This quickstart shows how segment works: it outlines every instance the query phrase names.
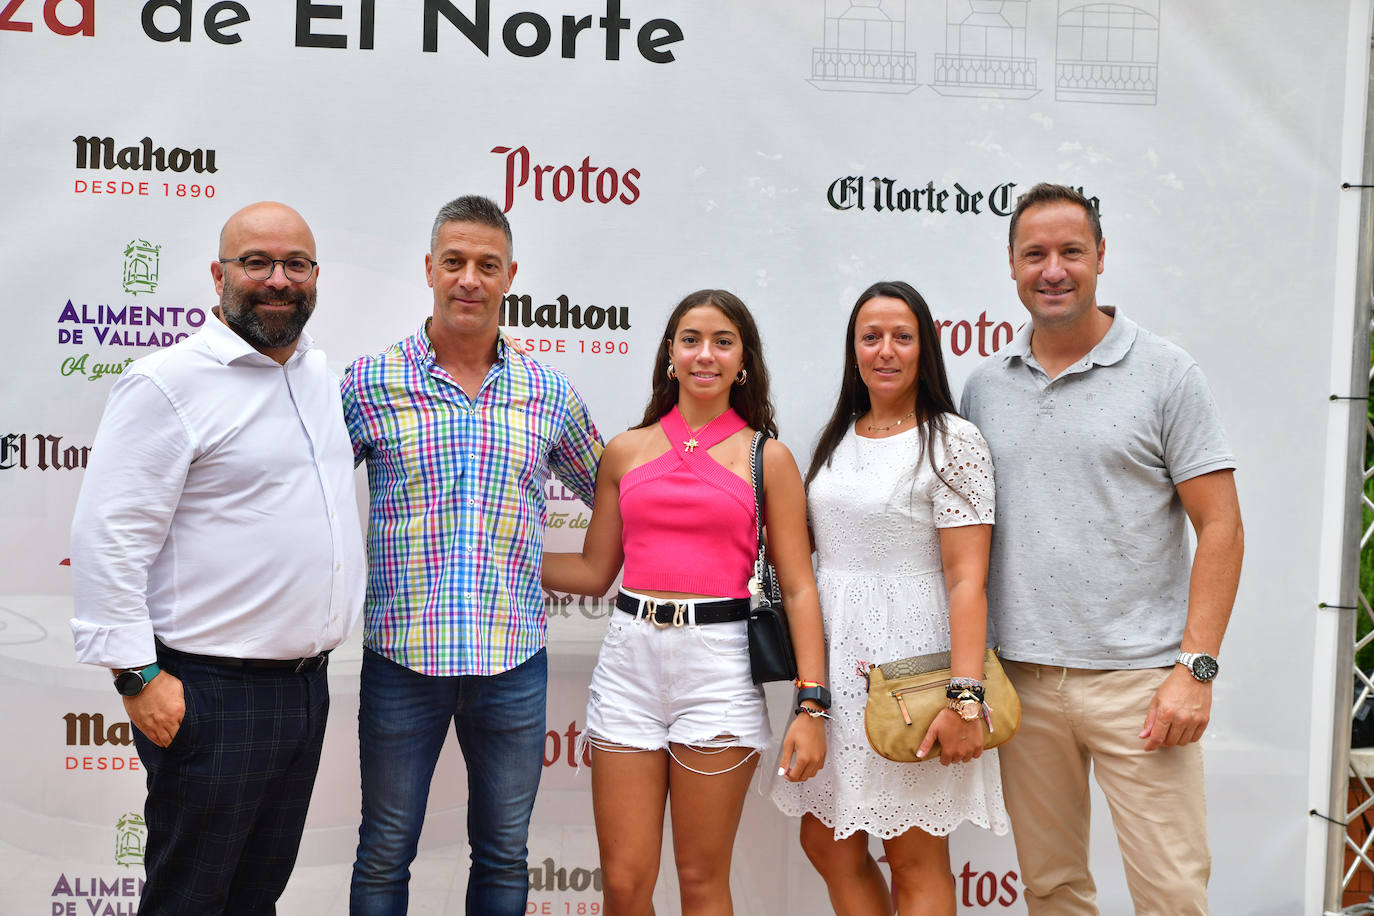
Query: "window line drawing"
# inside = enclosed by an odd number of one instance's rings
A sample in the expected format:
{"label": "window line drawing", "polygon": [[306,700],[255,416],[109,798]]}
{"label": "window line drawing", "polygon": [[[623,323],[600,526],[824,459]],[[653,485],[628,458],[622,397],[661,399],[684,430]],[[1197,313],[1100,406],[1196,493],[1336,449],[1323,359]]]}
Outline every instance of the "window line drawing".
{"label": "window line drawing", "polygon": [[812,49],[811,74],[808,82],[822,91],[839,91],[907,94],[918,88],[915,51],[907,51],[907,0],[825,0],[822,47]]}
{"label": "window line drawing", "polygon": [[1160,32],[1159,0],[1138,0],[1137,4],[1118,2],[1082,2],[1078,0],[1059,0],[1055,70],[1055,96],[1057,100],[1095,103],[1157,105]]}
{"label": "window line drawing", "polygon": [[141,292],[155,293],[159,282],[160,260],[161,245],[155,245],[143,239],[130,240],[124,251],[124,264],[123,291],[136,296]]}
{"label": "window line drawing", "polygon": [[933,90],[942,95],[1027,99],[1038,93],[1036,60],[1026,53],[1027,13],[1030,0],[946,0],[945,52],[935,54]]}

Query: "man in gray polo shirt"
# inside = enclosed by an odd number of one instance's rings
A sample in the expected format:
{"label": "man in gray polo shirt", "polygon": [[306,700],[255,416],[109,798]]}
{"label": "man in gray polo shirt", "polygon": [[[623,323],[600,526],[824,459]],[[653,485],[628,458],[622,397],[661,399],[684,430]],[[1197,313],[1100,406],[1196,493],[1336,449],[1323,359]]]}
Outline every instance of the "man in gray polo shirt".
{"label": "man in gray polo shirt", "polygon": [[[1022,196],[1011,219],[1009,257],[1012,276],[1031,319],[1011,343],[980,366],[966,384],[961,408],[986,436],[994,458],[998,521],[994,530],[988,596],[990,620],[1024,707],[1021,731],[1001,749],[1003,780],[1030,914],[1096,914],[1096,891],[1088,863],[1090,769],[1108,800],[1136,913],[1184,914],[1207,913],[1208,848],[1200,739],[1208,723],[1216,661],[1237,589],[1244,537],[1233,477],[1235,463],[1202,372],[1185,352],[1096,301],[1096,279],[1104,269],[1105,245],[1095,207],[1073,189],[1041,183]],[[1197,549],[1190,555],[1186,523],[1196,531]]]}

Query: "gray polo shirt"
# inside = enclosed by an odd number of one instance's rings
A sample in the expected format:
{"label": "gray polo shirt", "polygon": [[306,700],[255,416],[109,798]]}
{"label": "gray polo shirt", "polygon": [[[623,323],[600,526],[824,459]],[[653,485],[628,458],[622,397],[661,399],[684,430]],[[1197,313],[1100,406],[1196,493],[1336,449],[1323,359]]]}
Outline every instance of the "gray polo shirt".
{"label": "gray polo shirt", "polygon": [[998,517],[993,536],[988,597],[990,627],[1009,660],[1098,669],[1129,669],[1172,665],[1186,620],[1191,557],[1186,516],[1174,484],[1235,465],[1204,376],[1189,354],[1106,307],[1115,318],[1107,334],[1091,352],[1052,381],[1030,353],[1031,326],[1027,324],[1008,345],[977,368],[965,386],[961,410],[985,436],[993,456]]}

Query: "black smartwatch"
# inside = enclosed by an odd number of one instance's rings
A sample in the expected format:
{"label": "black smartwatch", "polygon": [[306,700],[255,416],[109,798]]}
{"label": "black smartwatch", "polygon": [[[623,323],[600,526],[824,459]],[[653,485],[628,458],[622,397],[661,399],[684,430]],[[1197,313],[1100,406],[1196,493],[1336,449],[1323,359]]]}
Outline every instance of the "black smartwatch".
{"label": "black smartwatch", "polygon": [[799,707],[804,700],[813,700],[821,710],[825,711],[831,708],[831,696],[829,690],[824,686],[810,686],[798,689],[796,697],[796,703]]}
{"label": "black smartwatch", "polygon": [[114,676],[115,687],[118,693],[126,697],[132,697],[138,695],[150,681],[160,673],[159,665],[155,662],[142,667],[127,669]]}

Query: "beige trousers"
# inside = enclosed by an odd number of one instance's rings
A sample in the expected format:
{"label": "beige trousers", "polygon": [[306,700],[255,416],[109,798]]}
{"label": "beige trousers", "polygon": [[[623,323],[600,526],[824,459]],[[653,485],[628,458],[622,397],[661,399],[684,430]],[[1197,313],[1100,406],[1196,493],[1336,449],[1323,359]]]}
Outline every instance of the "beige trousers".
{"label": "beige trousers", "polygon": [[1003,664],[1022,702],[1022,723],[1015,737],[999,748],[1004,789],[1030,914],[1097,914],[1096,887],[1088,867],[1090,808],[1088,776],[1092,771],[1110,807],[1135,913],[1180,916],[1207,913],[1206,887],[1211,870],[1207,839],[1201,744],[1145,751],[1140,734],[1153,694],[1171,669],[1097,670],[1055,667],[1007,661]]}

